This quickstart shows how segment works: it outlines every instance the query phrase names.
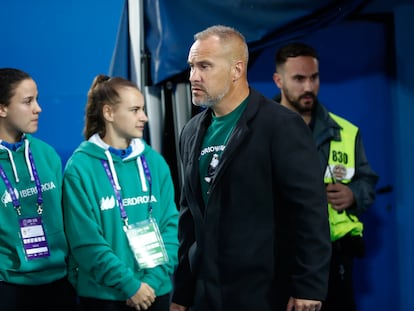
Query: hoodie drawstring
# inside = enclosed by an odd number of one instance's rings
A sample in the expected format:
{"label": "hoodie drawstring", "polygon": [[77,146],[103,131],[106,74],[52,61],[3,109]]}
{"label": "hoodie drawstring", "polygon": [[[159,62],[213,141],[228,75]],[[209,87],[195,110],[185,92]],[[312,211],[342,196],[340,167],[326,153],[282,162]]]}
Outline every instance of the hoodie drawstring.
{"label": "hoodie drawstring", "polygon": [[116,172],[116,171],[113,164],[113,160],[111,154],[112,153],[108,150],[105,150],[105,154],[108,160],[109,164],[109,166],[116,188],[118,191],[121,190],[121,189]]}
{"label": "hoodie drawstring", "polygon": [[142,187],[142,191],[147,192],[148,190],[147,184],[147,180],[145,176],[144,169],[142,163],[141,157],[137,157],[136,160],[139,172],[139,174],[141,182]]}
{"label": "hoodie drawstring", "polygon": [[[10,162],[15,180],[16,184],[20,182],[16,167],[14,159],[13,154],[10,149],[9,149],[1,144],[0,145],[0,149],[6,150],[7,151]],[[27,168],[29,172],[31,181],[34,181],[34,177],[29,157],[29,141],[28,139],[24,139],[25,147],[25,160]]]}
{"label": "hoodie drawstring", "polygon": [[26,139],[24,140],[25,144],[25,157],[26,163],[30,176],[30,180],[33,181],[34,181],[34,177],[31,163],[29,157],[29,151],[30,153],[29,145],[29,141]]}

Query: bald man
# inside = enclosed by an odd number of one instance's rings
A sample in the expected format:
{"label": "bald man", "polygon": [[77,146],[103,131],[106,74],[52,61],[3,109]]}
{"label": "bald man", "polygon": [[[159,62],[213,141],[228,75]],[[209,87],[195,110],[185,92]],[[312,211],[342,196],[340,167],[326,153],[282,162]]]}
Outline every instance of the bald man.
{"label": "bald man", "polygon": [[248,47],[242,34],[233,28],[217,25],[196,34],[188,56],[192,97],[192,104],[206,108],[191,119],[183,128],[180,139],[180,153],[185,175],[180,202],[179,240],[179,263],[174,276],[174,290],[170,311],[196,310],[231,311],[257,310],[264,311],[284,310],[306,311],[320,310],[322,301],[326,295],[331,248],[325,189],[318,165],[318,156],[310,131],[298,114],[266,98],[250,87],[247,79]]}

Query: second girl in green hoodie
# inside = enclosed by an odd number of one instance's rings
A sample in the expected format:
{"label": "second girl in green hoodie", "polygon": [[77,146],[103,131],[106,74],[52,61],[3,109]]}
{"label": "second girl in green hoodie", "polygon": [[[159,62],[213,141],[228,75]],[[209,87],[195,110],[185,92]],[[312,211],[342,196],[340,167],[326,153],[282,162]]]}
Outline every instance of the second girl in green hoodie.
{"label": "second girl in green hoodie", "polygon": [[133,83],[122,78],[98,75],[94,80],[88,95],[84,133],[86,141],[82,142],[69,159],[64,172],[63,193],[64,219],[70,248],[72,264],[70,271],[70,278],[78,293],[81,306],[86,309],[115,310],[124,310],[128,307],[139,310],[166,311],[169,307],[169,294],[172,288],[171,277],[177,262],[178,239],[177,234],[178,213],[174,200],[174,188],[169,168],[164,158],[142,139],[145,124],[148,120],[144,110],[144,99],[142,94]]}

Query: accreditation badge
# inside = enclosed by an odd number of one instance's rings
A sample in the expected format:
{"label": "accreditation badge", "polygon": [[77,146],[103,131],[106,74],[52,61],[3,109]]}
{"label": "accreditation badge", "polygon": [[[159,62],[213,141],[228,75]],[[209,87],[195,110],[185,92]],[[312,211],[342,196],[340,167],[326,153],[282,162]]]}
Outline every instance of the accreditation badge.
{"label": "accreditation badge", "polygon": [[47,257],[50,256],[48,245],[44,228],[41,217],[35,217],[31,218],[25,218],[19,219],[20,233],[21,238],[26,258],[30,260]]}
{"label": "accreditation badge", "polygon": [[135,224],[124,226],[124,229],[130,246],[138,263],[140,269],[149,268],[164,264],[168,262],[168,257],[162,237],[155,219],[151,218],[149,219]]}

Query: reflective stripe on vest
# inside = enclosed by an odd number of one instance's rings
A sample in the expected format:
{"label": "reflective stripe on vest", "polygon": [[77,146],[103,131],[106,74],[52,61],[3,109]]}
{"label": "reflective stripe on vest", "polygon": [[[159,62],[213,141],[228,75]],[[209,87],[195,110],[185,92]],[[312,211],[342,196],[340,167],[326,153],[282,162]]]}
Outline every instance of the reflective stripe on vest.
{"label": "reflective stripe on vest", "polygon": [[[341,141],[331,140],[330,147],[328,165],[325,171],[324,178],[324,182],[327,183],[339,182],[345,184],[350,182],[355,173],[355,146],[358,129],[357,127],[348,121],[332,113],[329,113],[332,118],[339,124],[341,128],[340,133],[341,137]],[[331,235],[331,240],[334,241],[344,236],[349,233],[353,236],[362,236],[363,225],[356,216],[345,212],[339,213],[331,207],[331,204],[328,204],[329,219]]]}

